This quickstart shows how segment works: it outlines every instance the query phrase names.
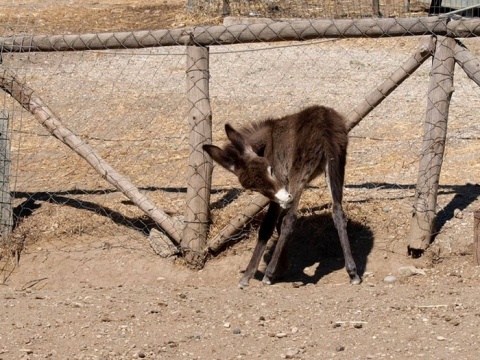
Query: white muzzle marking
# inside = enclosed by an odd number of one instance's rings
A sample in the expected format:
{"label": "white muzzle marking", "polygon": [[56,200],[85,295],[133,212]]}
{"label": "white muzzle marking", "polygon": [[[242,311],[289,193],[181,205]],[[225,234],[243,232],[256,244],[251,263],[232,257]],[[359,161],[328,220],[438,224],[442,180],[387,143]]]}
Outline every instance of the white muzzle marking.
{"label": "white muzzle marking", "polygon": [[289,193],[287,192],[285,188],[280,189],[275,195],[275,197],[282,208],[285,209],[289,208],[293,200],[293,196]]}

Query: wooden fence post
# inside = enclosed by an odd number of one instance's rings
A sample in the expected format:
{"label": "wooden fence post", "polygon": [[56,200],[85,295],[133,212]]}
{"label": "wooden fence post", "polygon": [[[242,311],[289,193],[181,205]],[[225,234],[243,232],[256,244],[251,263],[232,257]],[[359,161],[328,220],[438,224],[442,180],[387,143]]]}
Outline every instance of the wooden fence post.
{"label": "wooden fence post", "polygon": [[475,265],[479,266],[480,264],[480,210],[478,210],[474,212],[474,261]]}
{"label": "wooden fence post", "polygon": [[380,10],[380,1],[378,0],[373,0],[372,5],[373,12],[373,16],[377,16],[381,17],[382,16]]}
{"label": "wooden fence post", "polygon": [[230,0],[223,0],[222,16],[229,16],[231,15],[231,11]]}
{"label": "wooden fence post", "polygon": [[190,146],[189,165],[187,175],[187,191],[185,217],[185,225],[183,233],[182,244],[187,262],[191,265],[202,267],[204,262],[204,250],[206,243],[209,225],[209,211],[211,180],[213,165],[212,160],[203,152],[202,145],[212,143],[212,117],[209,96],[209,48],[197,46],[188,46],[186,71],[187,83],[187,97],[189,105]]}
{"label": "wooden fence post", "polygon": [[12,208],[9,182],[11,158],[10,157],[10,147],[8,131],[8,125],[9,117],[7,111],[0,111],[0,233],[0,245],[7,242],[12,230],[13,224]]}
{"label": "wooden fence post", "polygon": [[411,255],[415,255],[415,251],[423,251],[429,246],[435,226],[436,216],[437,194],[446,138],[448,116],[450,101],[453,91],[453,78],[455,61],[454,57],[455,39],[444,37],[438,37],[431,72],[422,150],[419,163],[419,171],[414,204],[413,215],[410,226],[408,251]]}

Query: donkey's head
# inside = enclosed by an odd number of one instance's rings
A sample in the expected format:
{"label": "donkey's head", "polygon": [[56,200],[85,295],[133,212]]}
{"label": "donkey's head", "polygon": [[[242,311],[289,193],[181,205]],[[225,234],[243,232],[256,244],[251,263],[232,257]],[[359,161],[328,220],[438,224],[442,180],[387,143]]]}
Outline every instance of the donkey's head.
{"label": "donkey's head", "polygon": [[282,208],[289,208],[294,197],[288,193],[283,185],[275,177],[272,171],[272,166],[266,158],[255,153],[252,148],[246,141],[243,135],[228,124],[226,124],[225,129],[227,136],[231,143],[226,145],[223,149],[213,145],[203,145],[203,148],[211,157],[215,161],[223,167],[236,175],[241,185],[246,189],[256,191],[264,195],[272,201],[279,203]]}

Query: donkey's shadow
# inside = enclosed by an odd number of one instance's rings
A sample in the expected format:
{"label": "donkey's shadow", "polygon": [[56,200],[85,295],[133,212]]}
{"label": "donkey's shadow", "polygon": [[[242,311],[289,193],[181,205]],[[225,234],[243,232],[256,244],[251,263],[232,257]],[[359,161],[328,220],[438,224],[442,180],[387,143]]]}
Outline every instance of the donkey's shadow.
{"label": "donkey's shadow", "polygon": [[[289,239],[282,257],[280,268],[275,279],[276,282],[289,282],[316,283],[323,277],[335,271],[345,271],[345,281],[348,282],[348,275],[345,269],[345,262],[337,231],[330,213],[300,216],[296,222],[293,234]],[[373,247],[374,241],[373,234],[370,228],[353,220],[349,220],[347,228],[354,259],[360,276],[365,272],[368,256]],[[314,275],[308,275],[304,273],[304,269],[318,264]],[[264,254],[264,260],[268,263],[271,257],[273,246]],[[258,271],[255,277],[261,281],[263,275]]]}

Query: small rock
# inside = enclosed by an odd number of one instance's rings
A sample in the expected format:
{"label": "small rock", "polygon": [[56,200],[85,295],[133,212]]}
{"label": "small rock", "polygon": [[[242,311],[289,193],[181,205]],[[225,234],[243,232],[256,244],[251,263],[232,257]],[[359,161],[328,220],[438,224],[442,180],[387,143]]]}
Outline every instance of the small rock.
{"label": "small rock", "polygon": [[285,358],[290,359],[295,357],[299,352],[297,349],[289,349],[285,354]]}
{"label": "small rock", "polygon": [[401,267],[398,269],[398,273],[402,276],[409,277],[414,275],[416,273],[411,268],[413,267],[407,266],[403,267]]}
{"label": "small rock", "polygon": [[345,349],[346,348],[342,345],[337,345],[335,350],[338,352],[344,351]]}
{"label": "small rock", "polygon": [[389,275],[390,276],[386,276],[383,281],[387,283],[393,283],[397,281],[398,280],[395,276]]}
{"label": "small rock", "polygon": [[437,336],[437,340],[440,341],[444,341],[447,339],[445,337],[441,336]]}
{"label": "small rock", "polygon": [[298,328],[296,327],[292,327],[291,332],[292,334],[296,334],[298,332]]}
{"label": "small rock", "polygon": [[145,358],[146,356],[144,352],[142,351],[138,351],[140,352],[137,352],[136,356],[139,358]]}
{"label": "small rock", "polygon": [[27,354],[32,354],[33,352],[33,350],[31,349],[22,349],[18,350],[21,352],[25,352]]}
{"label": "small rock", "polygon": [[14,324],[14,325],[17,329],[21,329],[24,328],[24,324],[20,322],[16,321]]}
{"label": "small rock", "polygon": [[163,233],[154,228],[152,228],[148,238],[150,244],[155,253],[162,257],[166,258],[177,254],[180,252],[178,247],[174,245],[168,237]]}
{"label": "small rock", "polygon": [[361,323],[355,323],[354,322],[353,327],[357,329],[361,329],[363,326],[363,324]]}
{"label": "small rock", "polygon": [[463,213],[460,209],[456,208],[454,211],[454,217],[460,219],[464,218],[463,217]]}
{"label": "small rock", "polygon": [[281,333],[277,333],[275,336],[278,338],[283,338],[287,336],[288,335],[284,332],[279,332]]}
{"label": "small rock", "polygon": [[230,326],[231,326],[229,322],[227,322],[222,325],[226,328],[230,328]]}
{"label": "small rock", "polygon": [[425,271],[423,269],[419,269],[414,266],[403,266],[398,269],[398,273],[403,276],[408,277],[415,275],[426,275]]}
{"label": "small rock", "polygon": [[237,335],[241,333],[241,329],[237,328],[234,328],[233,330],[233,334],[236,334]]}

